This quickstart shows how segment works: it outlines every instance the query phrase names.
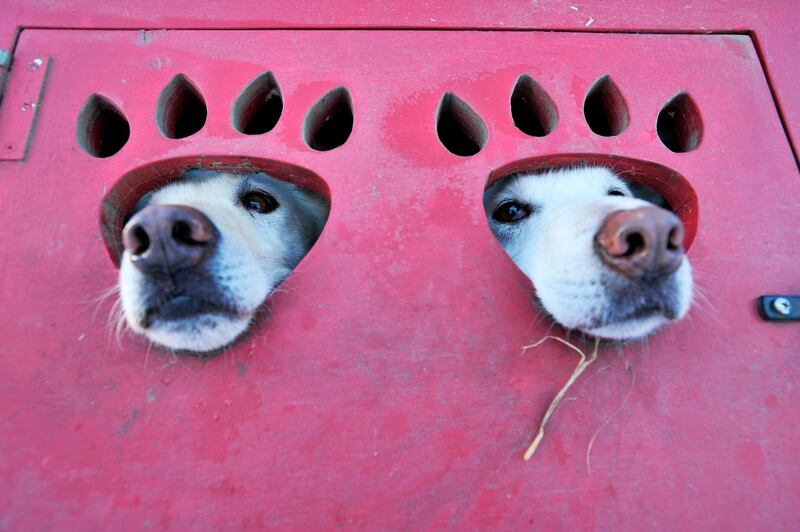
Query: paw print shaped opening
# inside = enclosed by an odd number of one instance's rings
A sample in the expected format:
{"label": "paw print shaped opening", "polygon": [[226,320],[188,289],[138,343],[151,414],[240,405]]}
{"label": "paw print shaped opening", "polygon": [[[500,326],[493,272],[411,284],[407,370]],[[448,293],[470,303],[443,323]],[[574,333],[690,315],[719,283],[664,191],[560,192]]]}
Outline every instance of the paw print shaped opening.
{"label": "paw print shaped opening", "polygon": [[[486,124],[479,114],[465,101],[450,91],[441,97],[436,116],[436,132],[441,143],[451,153],[464,157],[474,156],[484,148],[489,140]],[[528,74],[521,74],[512,89],[510,100],[510,115],[514,126],[528,136],[541,138],[552,134],[559,125],[559,113],[556,103],[542,86]],[[623,134],[629,127],[631,120],[630,110],[622,91],[608,74],[599,77],[588,89],[583,99],[582,113],[586,126],[595,134],[602,137],[615,137]],[[678,153],[690,152],[698,148],[702,139],[704,126],[698,106],[689,94],[682,91],[663,104],[658,114],[656,132],[663,145],[671,151]]]}
{"label": "paw print shaped opening", "polygon": [[[262,314],[261,308],[317,242],[324,229],[330,211],[331,193],[323,178],[304,166],[257,155],[203,155],[165,156],[127,170],[103,198],[99,222],[109,256],[120,271],[118,285],[125,322],[132,331],[169,350],[204,357],[215,355],[245,336]],[[269,70],[252,78],[231,102],[227,121],[192,79],[184,73],[174,75],[158,95],[154,128],[144,144],[163,143],[167,152],[177,139],[185,149],[196,145],[202,154],[215,129],[227,126],[232,137],[261,137],[276,128],[284,113],[284,97],[275,75]],[[352,100],[348,89],[340,85],[323,94],[308,110],[298,129],[304,143],[294,157],[330,151],[346,143],[355,125]],[[92,157],[107,158],[121,152],[141,124],[141,114],[129,122],[120,105],[99,94],[89,96],[78,118],[77,139],[80,146]],[[198,135],[207,128],[207,136]]]}
{"label": "paw print shaped opening", "polygon": [[[155,121],[158,130],[164,138],[173,140],[186,139],[202,131],[208,118],[208,105],[199,87],[185,73],[177,73],[167,84],[161,92],[156,106]],[[102,94],[92,94],[87,99],[77,119],[76,135],[79,146],[92,157],[106,158],[118,154],[131,138],[131,125],[120,106]],[[329,151],[346,144],[354,128],[354,113],[351,95],[346,87],[338,86],[323,94],[307,111],[300,129],[305,145],[315,151]],[[263,135],[273,130],[283,115],[285,103],[278,81],[272,71],[266,71],[250,80],[234,100],[230,112],[230,125],[238,133],[249,136]]]}

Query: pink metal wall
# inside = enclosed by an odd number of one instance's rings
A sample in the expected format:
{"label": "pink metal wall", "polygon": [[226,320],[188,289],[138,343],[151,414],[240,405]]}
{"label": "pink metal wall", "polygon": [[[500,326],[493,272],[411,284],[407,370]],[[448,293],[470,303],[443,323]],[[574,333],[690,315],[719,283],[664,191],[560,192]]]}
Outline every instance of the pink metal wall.
{"label": "pink metal wall", "polygon": [[[553,528],[789,528],[800,519],[798,352],[799,328],[760,322],[752,301],[762,293],[799,292],[796,264],[800,258],[798,171],[753,44],[747,36],[585,34],[536,32],[394,31],[65,31],[24,30],[16,53],[50,61],[26,162],[0,162],[0,296],[3,300],[0,331],[0,528],[253,528],[388,527]],[[274,318],[230,352],[206,362],[163,355],[126,336],[118,345],[104,322],[110,303],[94,301],[117,277],[100,233],[98,210],[103,196],[130,170],[166,160],[235,155],[271,159],[305,168],[325,181],[332,197],[331,217],[319,242],[273,299]],[[689,319],[644,344],[604,353],[561,406],[538,453],[528,464],[521,457],[546,406],[575,364],[573,353],[554,344],[521,356],[520,347],[542,336],[549,327],[530,302],[530,288],[489,232],[482,209],[481,194],[492,171],[529,157],[573,153],[609,154],[655,162],[684,175],[698,197],[700,218],[690,256],[707,302],[699,302]],[[91,158],[75,141],[80,108],[93,92],[111,100],[130,121],[131,138],[118,154],[104,159]],[[159,93],[178,72],[193,80],[209,107],[204,129],[184,140],[165,139],[153,120]],[[300,136],[305,113],[321,95],[340,84],[350,91],[356,120],[345,145],[327,152],[311,151]],[[231,104],[250,79],[272,70],[284,97],[284,112],[274,131],[245,137],[230,126]],[[449,153],[436,138],[436,105],[447,90],[466,101],[485,123],[489,140],[478,155],[462,158]],[[509,110],[510,92],[520,74],[530,74],[554,100],[561,118],[553,134],[530,138],[514,127]],[[660,107],[680,90],[691,94],[702,116],[705,137],[696,151],[676,154],[663,147],[654,128]],[[608,73],[627,100],[631,125],[618,137],[599,137],[586,126],[581,105],[588,87]],[[0,109],[0,133],[17,109],[4,104]],[[586,451],[595,433],[590,471]]]}
{"label": "pink metal wall", "polygon": [[508,0],[497,2],[446,0],[419,2],[412,0],[361,3],[339,2],[298,2],[294,0],[239,0],[235,2],[187,2],[172,0],[123,0],[101,3],[84,0],[64,0],[57,2],[34,0],[4,0],[0,17],[0,48],[11,45],[19,28],[126,29],[219,29],[384,28],[518,30],[601,32],[746,33],[751,34],[770,77],[776,102],[784,115],[784,124],[797,152],[800,132],[800,98],[796,97],[800,74],[796,59],[800,53],[800,11],[795,0],[720,0],[701,2],[646,0],[627,1],[623,0]]}

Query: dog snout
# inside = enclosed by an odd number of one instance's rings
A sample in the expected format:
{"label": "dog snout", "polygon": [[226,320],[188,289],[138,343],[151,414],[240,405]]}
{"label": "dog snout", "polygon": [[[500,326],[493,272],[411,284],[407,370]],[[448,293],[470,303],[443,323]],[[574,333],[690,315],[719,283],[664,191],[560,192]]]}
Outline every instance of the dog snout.
{"label": "dog snout", "polygon": [[615,211],[607,216],[595,238],[596,250],[602,261],[613,270],[630,279],[653,278],[672,274],[680,265],[684,255],[683,245],[684,229],[680,220],[671,212],[657,206],[646,206],[634,209]]}
{"label": "dog snout", "polygon": [[188,206],[172,205],[153,205],[146,207],[131,218],[124,228],[122,238],[125,250],[129,252],[132,263],[140,270],[146,273],[167,273],[186,268],[197,266],[203,263],[212,255],[217,243],[216,229],[208,217],[198,210]]}

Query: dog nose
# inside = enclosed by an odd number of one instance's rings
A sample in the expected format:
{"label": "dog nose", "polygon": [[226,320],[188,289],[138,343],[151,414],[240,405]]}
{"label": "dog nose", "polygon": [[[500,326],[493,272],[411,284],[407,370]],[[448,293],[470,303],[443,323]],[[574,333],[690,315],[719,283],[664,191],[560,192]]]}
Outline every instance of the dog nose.
{"label": "dog nose", "polygon": [[191,207],[176,205],[151,205],[143,209],[131,218],[123,229],[122,238],[125,250],[129,252],[132,263],[143,272],[168,272],[199,265],[210,257],[216,245],[216,230],[212,222],[200,211]]}
{"label": "dog nose", "polygon": [[628,278],[635,279],[664,276],[673,272],[680,266],[684,253],[683,247],[684,229],[680,220],[671,212],[657,206],[647,206],[629,210],[615,211],[607,216],[595,238],[596,249],[602,261],[613,270]]}

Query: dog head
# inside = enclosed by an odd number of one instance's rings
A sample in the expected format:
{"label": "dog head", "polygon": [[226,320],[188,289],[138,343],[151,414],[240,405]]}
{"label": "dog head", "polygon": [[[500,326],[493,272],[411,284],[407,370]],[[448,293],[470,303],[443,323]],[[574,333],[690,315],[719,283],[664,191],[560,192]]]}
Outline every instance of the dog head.
{"label": "dog head", "polygon": [[[587,167],[555,170],[546,173],[513,175],[496,182],[484,193],[484,205],[491,229],[508,254],[532,282],[543,309],[563,326],[599,338],[624,341],[645,337],[667,324],[683,318],[689,310],[692,294],[692,274],[683,249],[683,225],[673,213],[641,198],[654,192],[625,182],[605,167]],[[645,191],[635,195],[632,189]]]}
{"label": "dog head", "polygon": [[125,319],[132,330],[143,335],[154,343],[173,350],[207,355],[224,348],[246,331],[263,302],[305,255],[320,234],[328,213],[328,203],[315,193],[260,173],[243,175],[192,169],[184,174],[182,178],[144,196],[138,203],[124,228],[122,238],[124,247],[119,278],[121,301]]}

